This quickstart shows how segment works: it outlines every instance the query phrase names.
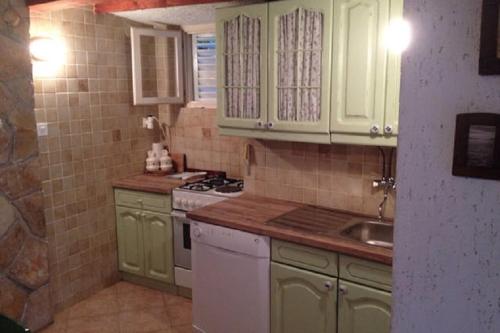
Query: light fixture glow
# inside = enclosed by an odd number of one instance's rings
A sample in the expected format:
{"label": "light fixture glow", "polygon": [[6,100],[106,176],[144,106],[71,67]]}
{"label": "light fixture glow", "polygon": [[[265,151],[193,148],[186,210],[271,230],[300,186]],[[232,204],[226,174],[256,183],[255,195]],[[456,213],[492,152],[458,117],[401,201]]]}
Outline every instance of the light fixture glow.
{"label": "light fixture glow", "polygon": [[33,75],[36,77],[54,77],[63,67],[66,57],[66,49],[62,40],[56,38],[44,36],[40,36],[31,38],[30,45],[30,50],[33,68]]}
{"label": "light fixture glow", "polygon": [[63,43],[55,39],[48,37],[36,37],[31,39],[30,46],[30,50],[32,58],[35,61],[51,62],[54,63],[59,62],[64,59],[64,55],[65,49]]}
{"label": "light fixture glow", "polygon": [[400,54],[406,50],[409,46],[411,42],[412,36],[411,26],[410,26],[409,22],[401,18],[399,19],[395,19],[391,21],[386,31],[385,36],[385,40],[386,46],[391,52]]}

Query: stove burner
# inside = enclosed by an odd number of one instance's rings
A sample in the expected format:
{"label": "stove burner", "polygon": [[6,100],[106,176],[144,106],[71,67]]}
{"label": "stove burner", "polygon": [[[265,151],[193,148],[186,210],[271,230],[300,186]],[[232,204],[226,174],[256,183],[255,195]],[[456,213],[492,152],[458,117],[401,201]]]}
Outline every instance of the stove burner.
{"label": "stove burner", "polygon": [[200,183],[189,183],[191,184],[186,184],[180,187],[183,189],[191,190],[192,191],[203,192],[211,190],[211,189],[215,187],[206,184]]}
{"label": "stove burner", "polygon": [[242,188],[238,186],[240,185],[234,186],[227,185],[225,186],[217,187],[215,190],[216,192],[221,193],[234,193],[241,192],[242,190]]}
{"label": "stove burner", "polygon": [[217,187],[226,185],[231,184],[237,182],[237,180],[228,178],[216,177],[212,178],[209,178],[202,181],[203,183],[208,184],[212,186]]}

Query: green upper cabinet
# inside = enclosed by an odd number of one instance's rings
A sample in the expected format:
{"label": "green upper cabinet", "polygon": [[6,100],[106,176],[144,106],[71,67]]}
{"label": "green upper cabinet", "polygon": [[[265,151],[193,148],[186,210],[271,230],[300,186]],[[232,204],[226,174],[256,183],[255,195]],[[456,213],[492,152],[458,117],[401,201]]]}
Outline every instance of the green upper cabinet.
{"label": "green upper cabinet", "polygon": [[334,0],[334,57],[332,69],[332,113],[331,120],[332,142],[383,145],[395,146],[398,128],[400,65],[400,55],[389,51],[385,41],[387,30],[391,21],[402,17],[402,0]]}
{"label": "green upper cabinet", "polygon": [[272,262],[271,265],[271,333],[302,333],[306,332],[323,333],[332,333],[336,331],[337,323],[336,319],[337,283],[337,279],[323,275],[292,267]]}
{"label": "green upper cabinet", "polygon": [[145,273],[144,263],[143,228],[141,212],[135,209],[123,207],[116,207],[118,251],[119,269],[126,272],[141,275]]}
{"label": "green upper cabinet", "polygon": [[391,313],[391,294],[387,292],[341,280],[339,280],[339,298],[338,321],[338,333],[390,333]]}
{"label": "green upper cabinet", "polygon": [[246,129],[256,129],[263,128],[267,121],[267,42],[268,6],[266,3],[253,5],[218,9],[216,13],[217,63],[217,73],[218,124],[222,127],[226,127]]}
{"label": "green upper cabinet", "polygon": [[172,219],[170,215],[150,212],[143,212],[144,230],[144,241],[145,263],[145,276],[165,282],[170,283],[174,282],[173,273],[173,246],[172,223]]}
{"label": "green upper cabinet", "polygon": [[330,133],[330,77],[332,30],[333,0],[289,0],[269,3],[269,95],[268,128],[273,131],[288,131],[302,133]]}

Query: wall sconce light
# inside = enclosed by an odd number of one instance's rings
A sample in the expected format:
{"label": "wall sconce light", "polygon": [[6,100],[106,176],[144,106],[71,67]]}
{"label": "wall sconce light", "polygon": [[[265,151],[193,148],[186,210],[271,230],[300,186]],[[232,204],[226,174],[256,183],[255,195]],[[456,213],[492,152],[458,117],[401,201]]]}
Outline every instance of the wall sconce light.
{"label": "wall sconce light", "polygon": [[402,18],[398,19],[395,19],[390,22],[385,34],[385,40],[386,46],[391,52],[395,53],[400,54],[406,50],[409,46],[411,42],[412,37],[412,33],[410,23],[406,20]]}
{"label": "wall sconce light", "polygon": [[49,62],[54,63],[61,63],[64,58],[65,48],[62,42],[50,37],[33,37],[30,41],[30,49],[31,57],[33,61]]}

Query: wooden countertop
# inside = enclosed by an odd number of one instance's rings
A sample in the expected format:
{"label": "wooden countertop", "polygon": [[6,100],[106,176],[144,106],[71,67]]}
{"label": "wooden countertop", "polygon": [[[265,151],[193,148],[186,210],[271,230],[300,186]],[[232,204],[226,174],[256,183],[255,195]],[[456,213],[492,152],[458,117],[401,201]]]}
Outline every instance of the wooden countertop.
{"label": "wooden countertop", "polygon": [[[188,217],[194,220],[223,226],[283,240],[333,251],[386,264],[392,265],[392,250],[380,247],[367,245],[341,236],[340,232],[347,224],[351,223],[356,219],[366,219],[366,216],[353,214],[326,209],[316,208],[302,204],[245,194],[239,197],[226,200],[219,203],[203,207],[187,213]],[[283,225],[281,220],[288,220],[297,213],[300,220],[304,224],[304,228]],[[323,216],[323,222],[319,221],[325,228],[325,223],[329,223],[326,227],[329,232],[320,234],[306,230],[313,229],[318,225],[318,220]],[[324,219],[330,212],[335,218],[333,223]]]}
{"label": "wooden countertop", "polygon": [[169,179],[164,176],[156,176],[140,174],[113,181],[111,185],[115,188],[119,188],[147,192],[159,193],[164,194],[170,194],[174,188],[178,187],[184,183],[184,181],[180,180]]}

